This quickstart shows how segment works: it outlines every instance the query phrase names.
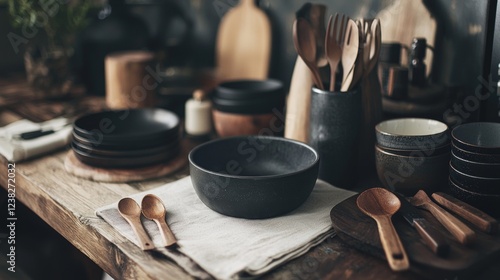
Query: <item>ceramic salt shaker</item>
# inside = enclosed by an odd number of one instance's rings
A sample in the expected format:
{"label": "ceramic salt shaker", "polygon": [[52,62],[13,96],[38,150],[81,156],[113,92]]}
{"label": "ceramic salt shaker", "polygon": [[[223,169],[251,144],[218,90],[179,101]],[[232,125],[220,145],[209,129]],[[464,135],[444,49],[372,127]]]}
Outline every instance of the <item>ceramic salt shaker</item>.
{"label": "ceramic salt shaker", "polygon": [[201,90],[196,90],[193,94],[193,98],[187,101],[185,107],[185,129],[187,134],[193,136],[199,137],[206,136],[210,134],[212,130],[211,107],[211,102],[206,98],[205,93]]}

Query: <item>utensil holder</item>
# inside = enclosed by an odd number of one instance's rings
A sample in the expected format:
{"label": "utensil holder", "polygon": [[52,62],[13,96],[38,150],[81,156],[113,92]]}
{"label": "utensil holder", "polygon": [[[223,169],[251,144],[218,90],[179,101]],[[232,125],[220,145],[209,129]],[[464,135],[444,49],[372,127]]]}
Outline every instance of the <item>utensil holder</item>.
{"label": "utensil holder", "polygon": [[319,179],[324,180],[338,187],[345,188],[352,188],[356,181],[359,140],[361,133],[362,109],[360,87],[347,92],[333,92],[321,90],[313,87],[311,93],[311,107],[309,131],[309,144],[319,153],[320,157]]}

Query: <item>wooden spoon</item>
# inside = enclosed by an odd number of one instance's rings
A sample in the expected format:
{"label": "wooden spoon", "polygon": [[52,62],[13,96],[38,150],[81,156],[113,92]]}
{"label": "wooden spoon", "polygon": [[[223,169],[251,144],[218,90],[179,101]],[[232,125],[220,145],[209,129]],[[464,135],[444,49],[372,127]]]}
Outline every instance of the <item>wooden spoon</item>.
{"label": "wooden spoon", "polygon": [[354,74],[356,70],[355,66],[358,56],[360,40],[359,35],[359,30],[356,22],[349,18],[347,25],[344,42],[342,54],[343,79],[341,89],[342,93],[348,91],[355,84],[352,83]]}
{"label": "wooden spoon", "polygon": [[302,18],[298,18],[294,23],[293,28],[293,33],[294,45],[296,50],[298,54],[302,59],[308,67],[312,73],[314,82],[319,89],[324,90],[322,82],[316,62],[316,54],[317,50],[316,41],[313,29],[311,27],[308,21]]}
{"label": "wooden spoon", "polygon": [[155,221],[159,228],[165,245],[167,247],[171,246],[177,243],[177,241],[175,237],[168,226],[165,219],[166,214],[166,210],[160,198],[151,194],[149,194],[143,197],[141,204],[142,206],[142,212],[145,217],[151,220]]}
{"label": "wooden spoon", "polygon": [[363,192],[358,196],[357,201],[358,208],[377,222],[378,229],[382,245],[384,249],[387,260],[392,270],[397,271],[405,270],[409,268],[409,260],[399,237],[392,223],[391,218],[399,209],[401,205],[400,201],[394,194],[387,190],[382,188],[372,188]]}
{"label": "wooden spoon", "polygon": [[432,213],[432,214],[442,225],[446,227],[450,232],[460,243],[464,244],[468,244],[474,241],[476,237],[475,232],[462,222],[442,208],[433,202],[429,197],[423,190],[419,190],[410,200],[410,201],[414,206],[422,208]]}
{"label": "wooden spoon", "polygon": [[153,243],[145,231],[140,219],[141,215],[141,209],[135,200],[128,198],[124,198],[119,201],[118,206],[119,212],[124,219],[130,224],[140,243],[139,247],[143,250],[151,250],[155,248]]}

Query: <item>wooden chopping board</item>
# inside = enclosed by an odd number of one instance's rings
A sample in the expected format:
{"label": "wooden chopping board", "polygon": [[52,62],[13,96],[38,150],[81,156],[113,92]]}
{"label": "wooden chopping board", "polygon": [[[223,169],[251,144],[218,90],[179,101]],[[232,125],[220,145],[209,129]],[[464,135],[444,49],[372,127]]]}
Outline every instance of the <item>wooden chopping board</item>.
{"label": "wooden chopping board", "polygon": [[[451,246],[449,255],[445,258],[441,258],[433,254],[421,240],[416,230],[396,214],[392,219],[410,260],[410,269],[430,279],[464,279],[482,267],[500,262],[500,234],[492,235],[486,234],[466,222],[477,234],[477,242],[470,246],[465,246],[458,243],[432,215],[422,210],[422,215],[434,226],[445,234]],[[360,211],[356,204],[357,194],[334,206],[330,214],[334,228],[341,239],[348,244],[360,250],[381,258],[385,258],[375,221]]]}
{"label": "wooden chopping board", "polygon": [[222,19],[219,28],[217,36],[216,47],[217,76],[220,81],[239,79],[266,79],[268,75],[271,47],[271,25],[269,20],[264,12],[256,6],[254,0],[240,0],[239,4],[227,12]]}

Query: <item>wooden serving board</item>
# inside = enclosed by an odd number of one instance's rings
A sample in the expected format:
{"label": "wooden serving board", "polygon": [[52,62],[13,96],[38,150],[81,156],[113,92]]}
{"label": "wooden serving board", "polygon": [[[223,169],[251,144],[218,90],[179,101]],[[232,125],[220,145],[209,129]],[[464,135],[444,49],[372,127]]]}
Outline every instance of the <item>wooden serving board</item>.
{"label": "wooden serving board", "polygon": [[[422,210],[422,215],[433,225],[444,233],[450,243],[450,254],[443,258],[436,256],[423,242],[415,229],[408,224],[403,218],[396,214],[392,219],[410,260],[410,269],[430,279],[465,279],[473,276],[472,273],[492,263],[500,261],[500,234],[492,235],[486,234],[466,222],[477,233],[477,240],[474,245],[466,246],[457,243],[446,229],[430,214]],[[333,226],[340,238],[348,244],[360,250],[381,258],[385,258],[375,221],[361,212],[356,205],[357,194],[345,200],[334,207],[330,213]]]}

